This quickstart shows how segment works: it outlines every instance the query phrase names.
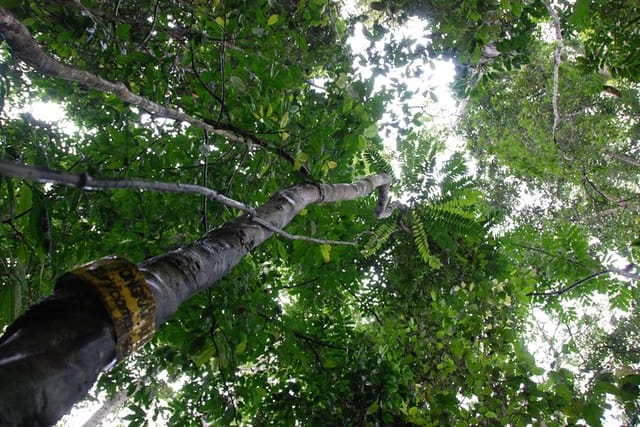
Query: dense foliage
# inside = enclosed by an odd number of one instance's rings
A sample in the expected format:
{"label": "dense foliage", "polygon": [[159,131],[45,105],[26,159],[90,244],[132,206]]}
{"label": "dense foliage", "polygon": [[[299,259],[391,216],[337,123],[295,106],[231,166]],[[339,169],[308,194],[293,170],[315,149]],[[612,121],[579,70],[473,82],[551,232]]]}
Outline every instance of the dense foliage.
{"label": "dense foliage", "polygon": [[[3,1],[3,5],[26,25],[40,46],[60,61],[124,84],[133,92],[159,104],[174,107],[228,135],[150,114],[109,94],[34,72],[0,44],[1,157],[41,167],[88,172],[96,178],[139,178],[204,185],[255,207],[276,191],[301,182],[348,182],[373,172],[397,170],[394,191],[401,203],[392,217],[374,222],[372,200],[309,207],[286,229],[290,233],[358,243],[354,247],[273,238],[253,252],[226,279],[188,301],[140,353],[101,377],[97,392],[127,391],[126,409],[117,414],[132,425],[165,421],[170,425],[568,425],[602,425],[612,405],[632,424],[639,420],[640,362],[638,355],[638,172],[639,100],[638,5],[631,1],[579,1],[552,6],[540,1],[463,2],[365,1],[356,15],[347,18],[338,3],[326,0],[274,1]],[[56,278],[70,267],[113,253],[137,261],[186,243],[239,214],[191,195],[127,191],[91,192],[0,177],[0,327],[11,322],[30,305],[51,291]],[[412,93],[429,93],[430,87],[411,88],[397,81],[380,90],[374,80],[403,65],[405,75],[426,77],[426,64],[444,58],[456,61],[455,92],[465,106],[456,129],[443,129],[406,105]],[[533,315],[542,311],[567,334],[545,337],[552,356],[543,359],[531,344],[535,337]],[[60,103],[71,123],[43,121],[21,108],[37,101]],[[395,30],[415,16],[425,19],[427,46],[418,45]],[[356,25],[362,25],[369,47],[355,59],[346,41]],[[404,118],[390,124],[384,110],[393,100],[405,102]],[[379,129],[383,122],[389,135],[399,135],[395,153],[385,151]],[[463,151],[454,153],[446,144],[454,133],[468,142]],[[554,25],[562,27],[562,56],[555,55]],[[357,61],[374,69],[367,80],[355,69]],[[583,309],[604,299],[604,309],[593,313]]]}

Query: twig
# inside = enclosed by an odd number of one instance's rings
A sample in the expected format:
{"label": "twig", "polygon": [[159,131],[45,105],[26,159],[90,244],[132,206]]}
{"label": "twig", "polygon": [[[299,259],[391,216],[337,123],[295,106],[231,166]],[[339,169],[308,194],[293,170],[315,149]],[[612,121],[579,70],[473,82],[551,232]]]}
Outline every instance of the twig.
{"label": "twig", "polygon": [[140,43],[138,44],[136,48],[140,48],[146,44],[149,41],[153,34],[155,30],[155,28],[157,21],[158,12],[160,0],[156,0],[156,2],[154,6],[153,15],[153,19],[148,33],[144,40]]}
{"label": "twig", "polygon": [[314,344],[324,347],[338,350],[347,351],[354,351],[348,347],[343,346],[335,344],[325,341],[295,330],[291,330],[291,331],[295,337]]}
{"label": "twig", "polygon": [[222,43],[220,47],[220,62],[221,84],[221,104],[216,123],[218,125],[220,124],[223,112],[225,108],[225,70],[226,52],[225,48],[227,28],[226,9],[227,8],[223,8],[224,15],[222,33]]}
{"label": "twig", "polygon": [[[576,348],[578,348],[577,341],[572,331],[571,327],[566,321],[566,320],[561,319],[561,321],[565,327],[566,328],[571,340],[576,344]],[[577,351],[578,354],[582,360],[584,365],[586,365],[587,361],[583,355],[581,351]]]}
{"label": "twig", "polygon": [[6,217],[0,220],[0,224],[6,224],[11,223],[16,220],[30,213],[32,209],[33,208],[29,208],[19,214],[10,217]]}
{"label": "twig", "polygon": [[594,273],[586,277],[575,282],[568,286],[557,291],[543,292],[531,292],[526,295],[530,296],[559,296],[573,289],[582,284],[595,278],[599,276],[617,271],[609,269],[605,269]]}
{"label": "twig", "polygon": [[319,280],[319,276],[314,278],[295,285],[287,285],[279,287],[269,287],[264,289],[264,292],[281,291],[279,290],[289,289],[293,289],[303,287],[305,287],[314,283]]}
{"label": "twig", "polygon": [[624,154],[616,153],[612,151],[608,150],[605,150],[605,154],[609,157],[626,163],[637,167],[640,167],[640,161],[637,160],[630,156]]}
{"label": "twig", "polygon": [[[285,238],[292,240],[299,240],[321,244],[356,246],[356,242],[319,239],[307,236],[290,234],[276,227],[255,215],[255,209],[243,203],[223,195],[209,188],[200,185],[165,182],[140,179],[109,179],[105,180],[95,179],[86,173],[75,173],[38,168],[0,159],[0,174],[7,176],[43,183],[56,183],[79,188],[85,190],[99,190],[132,189],[145,191],[183,193],[198,194],[206,197],[225,206],[245,212],[250,215],[253,221]],[[379,206],[387,206],[382,194],[379,198]]]}
{"label": "twig", "polygon": [[[208,198],[203,196],[202,203],[202,222],[204,230],[206,231],[209,229],[208,225],[207,208],[207,204]],[[202,185],[205,186],[207,185],[208,173],[208,157],[204,156],[202,167]],[[208,147],[208,132],[204,130],[204,142]]]}
{"label": "twig", "polygon": [[[195,51],[193,48],[193,43],[189,43],[189,47],[191,54],[191,64],[192,70],[196,78],[205,91],[207,91],[220,105],[220,113],[217,122],[218,126],[221,120],[220,114],[224,113],[227,118],[229,122],[231,121],[228,113],[225,107],[223,98],[220,97],[212,91],[204,81],[203,81],[195,63]],[[224,90],[223,95],[224,97]]]}

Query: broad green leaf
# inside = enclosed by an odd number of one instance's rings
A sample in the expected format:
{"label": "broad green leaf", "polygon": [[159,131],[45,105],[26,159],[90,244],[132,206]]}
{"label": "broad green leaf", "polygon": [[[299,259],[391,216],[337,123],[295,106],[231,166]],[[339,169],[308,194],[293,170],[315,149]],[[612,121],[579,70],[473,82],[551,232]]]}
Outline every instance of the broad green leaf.
{"label": "broad green leaf", "polygon": [[271,26],[272,25],[273,25],[278,22],[279,18],[279,15],[277,14],[273,14],[268,18],[267,25]]}
{"label": "broad green leaf", "polygon": [[283,128],[288,124],[289,120],[289,112],[287,111],[285,111],[281,117],[280,120],[280,127]]}
{"label": "broad green leaf", "polygon": [[375,402],[374,402],[367,408],[366,413],[368,415],[375,414],[379,409],[379,405]]}
{"label": "broad green leaf", "polygon": [[331,245],[327,244],[322,244],[318,246],[324,263],[326,263],[330,262],[331,258],[331,249],[332,249]]}
{"label": "broad green leaf", "polygon": [[370,125],[364,130],[363,135],[367,138],[374,138],[378,133],[378,129],[377,124],[373,123]]}
{"label": "broad green leaf", "polygon": [[592,0],[576,0],[573,6],[573,12],[569,18],[569,22],[575,25],[580,25],[584,23],[589,14],[590,5]]}
{"label": "broad green leaf", "polygon": [[246,350],[247,345],[247,341],[245,338],[244,340],[237,344],[235,350],[235,354],[239,355],[245,352]]}

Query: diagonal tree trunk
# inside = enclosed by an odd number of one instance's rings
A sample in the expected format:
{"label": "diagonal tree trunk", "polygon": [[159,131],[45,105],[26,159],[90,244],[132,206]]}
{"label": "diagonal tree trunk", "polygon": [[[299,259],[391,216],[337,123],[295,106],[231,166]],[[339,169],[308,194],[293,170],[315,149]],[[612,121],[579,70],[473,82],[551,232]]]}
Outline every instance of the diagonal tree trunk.
{"label": "diagonal tree trunk", "polygon": [[[100,373],[128,354],[151,337],[153,331],[146,331],[145,320],[157,327],[171,317],[183,301],[216,282],[238,264],[243,256],[275,233],[254,222],[250,216],[243,215],[206,234],[200,239],[187,246],[144,261],[136,266],[130,264],[134,272],[119,261],[114,264],[111,260],[68,273],[58,282],[54,294],[31,308],[11,325],[0,339],[0,426],[40,426],[52,424],[68,411],[74,403],[84,397]],[[391,178],[386,174],[376,174],[350,184],[304,184],[276,193],[267,203],[256,209],[256,216],[280,229],[284,228],[300,210],[313,203],[353,200],[378,190],[379,195],[376,216],[381,217],[388,213],[387,202]],[[141,280],[143,287],[148,290],[150,303],[124,314],[105,301],[109,298],[144,301],[135,287],[114,289],[111,282],[127,281],[136,274]]]}

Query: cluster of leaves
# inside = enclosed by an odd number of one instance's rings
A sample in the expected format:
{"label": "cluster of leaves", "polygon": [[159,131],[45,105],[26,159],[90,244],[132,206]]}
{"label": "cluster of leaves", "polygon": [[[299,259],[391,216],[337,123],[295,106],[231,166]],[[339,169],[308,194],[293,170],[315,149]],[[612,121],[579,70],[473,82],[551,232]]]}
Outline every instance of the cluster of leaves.
{"label": "cluster of leaves", "polygon": [[[608,392],[621,404],[630,423],[637,418],[637,408],[627,403],[638,395],[635,381],[636,365],[605,357],[596,340],[586,340],[597,317],[611,317],[606,309],[593,315],[584,312],[605,294],[612,309],[631,310],[638,296],[635,246],[629,244],[637,238],[638,191],[637,184],[638,89],[636,72],[632,71],[638,58],[634,35],[622,35],[635,21],[638,9],[630,4],[578,1],[573,4],[563,4],[557,9],[565,47],[560,58],[553,55],[556,47],[540,38],[528,46],[529,62],[517,68],[497,71],[475,87],[471,94],[460,128],[477,163],[482,185],[495,205],[511,212],[506,234],[501,239],[511,260],[519,267],[521,275],[536,283],[536,301],[569,333],[562,352],[555,352],[554,365],[570,367],[562,376],[573,385],[570,394],[582,396],[588,404],[584,418],[590,425],[600,425]],[[603,371],[589,368],[581,355],[591,353]],[[621,270],[612,266],[616,258],[626,261],[627,267]],[[621,347],[634,341],[617,334]],[[558,78],[552,73],[557,61],[561,61]],[[626,7],[628,14],[614,13],[615,7]],[[630,372],[621,373],[620,366],[635,366]],[[609,359],[615,372],[603,368]],[[622,392],[623,383],[631,393]],[[609,334],[602,329],[596,336]]]}
{"label": "cluster of leaves", "polygon": [[640,36],[637,29],[640,18],[640,11],[635,2],[622,0],[611,2],[584,0],[580,0],[567,9],[567,28],[576,31],[584,42],[584,52],[580,60],[589,70],[594,71],[608,70],[614,77],[627,79],[634,82],[638,82],[640,78],[640,56],[637,52],[640,48]]}

